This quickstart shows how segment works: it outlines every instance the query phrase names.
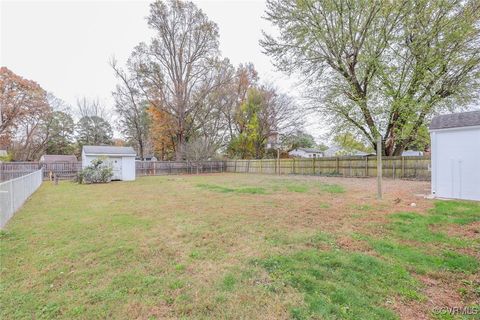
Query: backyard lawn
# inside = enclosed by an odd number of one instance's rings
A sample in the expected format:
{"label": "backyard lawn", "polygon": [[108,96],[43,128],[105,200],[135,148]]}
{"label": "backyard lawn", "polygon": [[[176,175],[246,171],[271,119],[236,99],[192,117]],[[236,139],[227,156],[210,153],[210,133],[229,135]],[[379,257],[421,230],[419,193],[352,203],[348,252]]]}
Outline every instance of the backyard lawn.
{"label": "backyard lawn", "polygon": [[480,317],[480,203],[427,200],[417,194],[428,194],[429,183],[385,180],[386,195],[382,201],[375,200],[375,179],[357,179],[228,174],[140,177],[135,181],[93,185],[80,185],[62,181],[58,186],[45,182],[1,232],[0,318],[5,319],[261,319],[454,319],[463,317],[437,311],[443,307],[467,307],[479,313],[469,318]]}

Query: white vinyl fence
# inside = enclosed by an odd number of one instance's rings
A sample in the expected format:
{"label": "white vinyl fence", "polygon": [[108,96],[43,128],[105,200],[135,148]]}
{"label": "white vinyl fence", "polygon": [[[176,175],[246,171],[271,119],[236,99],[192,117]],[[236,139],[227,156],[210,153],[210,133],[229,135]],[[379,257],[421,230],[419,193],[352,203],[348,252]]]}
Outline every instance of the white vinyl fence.
{"label": "white vinyl fence", "polygon": [[42,169],[36,171],[17,178],[0,183],[0,228],[4,227],[8,221],[14,214],[20,208],[30,195],[34,193],[42,183]]}

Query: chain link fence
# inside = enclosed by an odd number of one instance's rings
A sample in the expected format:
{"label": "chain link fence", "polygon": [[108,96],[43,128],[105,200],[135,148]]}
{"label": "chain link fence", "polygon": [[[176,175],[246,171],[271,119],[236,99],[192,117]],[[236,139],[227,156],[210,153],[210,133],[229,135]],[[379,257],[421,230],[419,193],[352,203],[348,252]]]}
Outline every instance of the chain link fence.
{"label": "chain link fence", "polygon": [[38,189],[42,182],[43,178],[42,169],[41,169],[34,172],[0,183],[0,228],[3,228],[9,220],[28,198],[31,195]]}

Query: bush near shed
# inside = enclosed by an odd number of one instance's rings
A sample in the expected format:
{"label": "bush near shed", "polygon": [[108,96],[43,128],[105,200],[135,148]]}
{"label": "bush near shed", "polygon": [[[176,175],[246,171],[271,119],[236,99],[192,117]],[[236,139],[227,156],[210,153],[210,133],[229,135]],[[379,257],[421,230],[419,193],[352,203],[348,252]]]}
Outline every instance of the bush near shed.
{"label": "bush near shed", "polygon": [[77,174],[76,178],[76,182],[81,184],[88,183],[106,183],[110,182],[113,175],[113,168],[109,164],[105,162],[105,158],[98,158],[93,160],[90,165],[86,167]]}

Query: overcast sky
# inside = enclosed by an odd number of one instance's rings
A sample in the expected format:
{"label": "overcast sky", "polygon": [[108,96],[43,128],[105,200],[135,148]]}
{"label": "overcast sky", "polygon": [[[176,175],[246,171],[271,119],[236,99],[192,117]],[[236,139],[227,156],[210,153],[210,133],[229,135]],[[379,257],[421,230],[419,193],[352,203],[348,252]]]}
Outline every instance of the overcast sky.
{"label": "overcast sky", "polygon": [[[1,46],[0,59],[1,65],[26,78],[36,81],[44,88],[73,106],[79,97],[99,98],[105,105],[111,107],[113,103],[111,93],[117,83],[108,62],[113,55],[120,63],[124,63],[136,45],[151,38],[152,32],[147,26],[145,18],[149,12],[149,1],[8,1],[0,0]],[[233,65],[248,62],[253,62],[262,80],[275,84],[283,91],[294,96],[300,96],[300,90],[295,86],[295,82],[282,73],[275,71],[268,57],[262,53],[259,41],[262,36],[261,31],[272,31],[269,21],[262,19],[265,9],[265,1],[210,1],[200,0],[194,2],[206,13],[209,18],[218,24],[220,33],[220,47],[223,56],[229,58]],[[306,127],[309,132],[317,136],[322,132],[316,124],[307,123]]]}

